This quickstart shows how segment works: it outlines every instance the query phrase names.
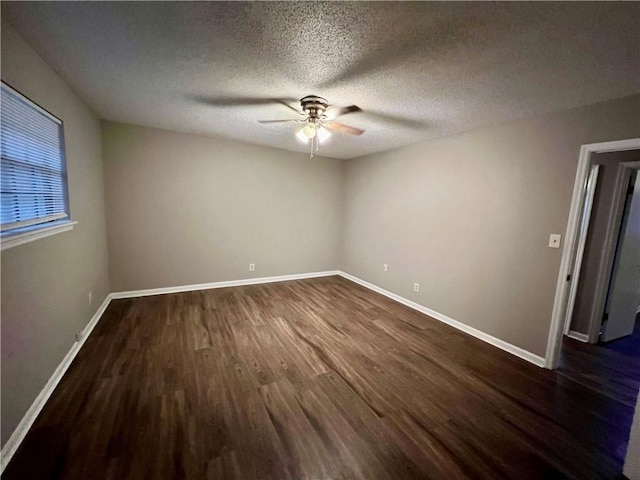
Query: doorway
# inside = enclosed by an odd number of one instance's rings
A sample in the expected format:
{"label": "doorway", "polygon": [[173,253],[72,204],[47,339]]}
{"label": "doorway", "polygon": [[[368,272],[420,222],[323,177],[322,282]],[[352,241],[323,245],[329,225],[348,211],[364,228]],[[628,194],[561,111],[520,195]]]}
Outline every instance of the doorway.
{"label": "doorway", "polygon": [[600,407],[606,412],[606,449],[620,464],[624,463],[629,437],[629,427],[632,423],[640,385],[640,316],[637,311],[640,304],[640,173],[640,138],[630,141],[584,146],[581,154],[558,284],[553,322],[547,354],[547,368],[558,368],[558,375],[567,381],[579,384],[584,390],[584,401],[594,394],[602,398]]}
{"label": "doorway", "polygon": [[637,181],[637,170],[640,166],[640,150],[630,150],[622,152],[598,153],[592,155],[590,162],[590,174],[587,188],[571,275],[570,293],[564,321],[564,333],[577,340],[594,344],[608,342],[633,334],[636,310],[640,302],[640,189],[635,188]]}
{"label": "doorway", "polygon": [[[596,155],[612,152],[632,152],[627,155],[634,155],[633,151],[640,151],[640,138],[627,140],[583,145],[581,148],[562,257],[556,289],[545,362],[545,368],[558,369],[563,336],[568,318],[572,317],[577,294],[571,296],[571,289],[580,284],[581,266],[584,252],[579,252],[579,243],[585,243],[591,216],[590,207],[586,209],[590,200],[588,195],[593,195],[597,184],[588,180],[593,180],[592,167],[595,163]],[[615,191],[619,193],[616,197],[615,205],[611,206],[610,211],[619,212],[608,216],[610,225],[605,232],[604,247],[600,252],[601,260],[596,269],[606,272],[611,272],[610,268],[601,268],[603,264],[609,264],[613,268],[615,246],[617,239],[613,222],[621,222],[624,204],[623,186],[624,178],[629,179],[633,167],[626,165],[616,170]],[[599,310],[599,306],[592,309],[588,322],[588,331],[586,340],[594,343],[598,342],[601,326],[593,315]],[[601,302],[604,310],[610,277],[603,280],[603,275],[596,275],[596,296],[591,300]],[[626,157],[627,163],[631,162],[631,157]]]}

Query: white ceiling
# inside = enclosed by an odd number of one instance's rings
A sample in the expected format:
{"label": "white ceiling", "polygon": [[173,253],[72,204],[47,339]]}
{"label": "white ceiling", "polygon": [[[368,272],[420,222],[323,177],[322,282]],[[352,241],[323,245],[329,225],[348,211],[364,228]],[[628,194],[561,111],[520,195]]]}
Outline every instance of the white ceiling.
{"label": "white ceiling", "polygon": [[342,116],[340,121],[367,130],[360,138],[336,134],[320,149],[323,156],[350,158],[428,139],[492,125],[532,115],[640,93],[640,3],[612,2],[491,3],[251,2],[2,2],[2,15],[74,89],[100,118],[234,139],[305,153],[308,149],[294,138],[295,124],[258,124],[257,119],[290,118],[293,113],[280,104],[247,101],[247,97],[260,99],[291,98],[294,105],[304,95],[319,94],[338,106],[356,104],[365,111]]}

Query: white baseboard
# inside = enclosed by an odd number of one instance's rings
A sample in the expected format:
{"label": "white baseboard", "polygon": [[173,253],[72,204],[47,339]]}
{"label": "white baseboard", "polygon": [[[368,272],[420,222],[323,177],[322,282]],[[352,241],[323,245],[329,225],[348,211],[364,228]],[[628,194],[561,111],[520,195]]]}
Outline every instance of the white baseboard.
{"label": "white baseboard", "polygon": [[115,292],[111,294],[114,299],[139,297],[192,291],[221,288],[287,281],[339,275],[339,271],[324,271],[322,272],[317,272],[277,276],[252,278],[239,280],[225,281],[188,285],[131,291]]}
{"label": "white baseboard", "polygon": [[112,298],[109,294],[88,323],[83,330],[80,340],[76,341],[56,369],[27,411],[14,431],[0,451],[0,473],[2,473],[28,432],[34,422],[76,356],[108,306]]}
{"label": "white baseboard", "polygon": [[438,320],[490,344],[529,362],[539,367],[544,367],[545,363],[545,359],[528,351],[504,341],[449,317],[445,315],[430,309],[398,295],[388,291],[345,272],[339,271],[339,275],[407,306]]}
{"label": "white baseboard", "polygon": [[587,334],[584,334],[576,331],[570,330],[567,334],[567,336],[573,339],[586,343],[588,343],[589,338]]}

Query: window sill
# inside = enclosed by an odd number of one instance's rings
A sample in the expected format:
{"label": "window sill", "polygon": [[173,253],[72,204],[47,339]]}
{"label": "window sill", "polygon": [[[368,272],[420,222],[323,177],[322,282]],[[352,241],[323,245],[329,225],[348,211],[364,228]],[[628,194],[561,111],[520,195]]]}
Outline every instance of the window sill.
{"label": "window sill", "polygon": [[66,231],[72,230],[77,221],[64,221],[62,222],[56,222],[56,224],[44,227],[37,228],[19,233],[8,234],[1,239],[1,251],[21,245]]}

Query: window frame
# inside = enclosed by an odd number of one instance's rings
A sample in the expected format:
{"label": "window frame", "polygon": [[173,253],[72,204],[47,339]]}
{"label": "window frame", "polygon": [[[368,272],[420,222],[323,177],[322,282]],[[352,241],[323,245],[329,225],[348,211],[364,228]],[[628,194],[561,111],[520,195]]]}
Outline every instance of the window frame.
{"label": "window frame", "polygon": [[62,165],[62,182],[65,210],[66,215],[62,218],[54,218],[63,214],[55,214],[48,220],[41,220],[50,217],[43,217],[26,221],[26,223],[14,228],[6,228],[6,224],[2,226],[6,229],[0,231],[0,249],[3,250],[73,229],[78,222],[72,220],[69,195],[69,185],[66,149],[66,134],[63,120],[47,110],[4,80],[0,80],[2,87],[25,103],[60,126],[60,153]]}

